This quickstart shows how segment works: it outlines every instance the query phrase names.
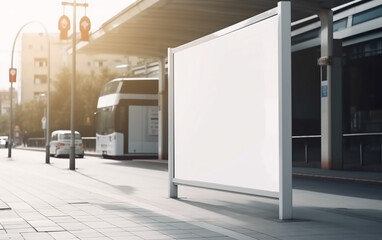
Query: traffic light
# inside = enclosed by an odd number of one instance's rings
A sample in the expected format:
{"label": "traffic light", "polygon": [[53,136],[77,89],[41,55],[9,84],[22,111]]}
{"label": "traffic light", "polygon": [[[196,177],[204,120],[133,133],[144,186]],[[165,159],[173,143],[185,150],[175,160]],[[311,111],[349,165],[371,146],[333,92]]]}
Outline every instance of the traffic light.
{"label": "traffic light", "polygon": [[11,83],[16,82],[17,70],[16,68],[10,68],[9,71],[9,82]]}
{"label": "traffic light", "polygon": [[81,41],[89,41],[89,32],[91,27],[91,23],[89,18],[86,16],[85,16],[81,18],[80,23],[81,39]]}
{"label": "traffic light", "polygon": [[60,39],[63,40],[67,40],[68,38],[68,31],[70,28],[70,19],[65,15],[64,15],[60,17],[58,24],[58,28],[60,31]]}

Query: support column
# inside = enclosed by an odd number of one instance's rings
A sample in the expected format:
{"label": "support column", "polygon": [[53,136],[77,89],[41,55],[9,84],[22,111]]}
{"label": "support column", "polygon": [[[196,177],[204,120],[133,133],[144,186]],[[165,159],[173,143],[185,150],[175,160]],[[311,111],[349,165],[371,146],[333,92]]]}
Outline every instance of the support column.
{"label": "support column", "polygon": [[168,81],[166,77],[165,70],[165,61],[162,57],[159,60],[159,79],[158,94],[159,98],[158,102],[159,108],[158,115],[159,119],[158,140],[158,159],[168,159],[168,89]]}
{"label": "support column", "polygon": [[337,49],[340,49],[341,43],[336,46],[336,54],[334,56],[333,31],[333,14],[332,10],[320,10],[319,15],[321,22],[321,56],[317,63],[321,69],[321,150],[321,168],[328,169],[338,169],[342,168],[342,78],[341,53]]}
{"label": "support column", "polygon": [[168,119],[168,124],[170,127],[168,130],[168,142],[169,146],[168,151],[168,163],[169,183],[169,198],[178,198],[178,185],[174,184],[175,172],[175,163],[174,140],[174,74],[173,70],[174,62],[174,58],[172,50],[169,47],[168,52],[168,91],[169,95],[168,104],[168,112],[169,110]]}

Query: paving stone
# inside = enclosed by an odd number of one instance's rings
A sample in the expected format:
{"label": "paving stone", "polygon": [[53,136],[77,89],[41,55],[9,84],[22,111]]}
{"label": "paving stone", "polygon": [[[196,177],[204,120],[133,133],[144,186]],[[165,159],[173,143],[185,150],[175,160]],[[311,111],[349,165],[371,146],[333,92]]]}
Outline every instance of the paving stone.
{"label": "paving stone", "polygon": [[4,235],[0,235],[0,240],[27,240],[19,233],[7,233]]}
{"label": "paving stone", "polygon": [[73,217],[69,216],[65,215],[67,216],[57,216],[49,217],[50,220],[56,223],[70,223],[76,221]]}
{"label": "paving stone", "polygon": [[108,231],[106,232],[101,229],[101,230],[98,231],[106,236],[111,237],[121,237],[123,236],[127,238],[127,239],[132,236],[137,236],[132,233],[125,231],[121,230],[117,231],[109,232]]}
{"label": "paving stone", "polygon": [[4,229],[8,230],[13,229],[20,229],[27,228],[31,228],[31,227],[26,221],[25,223],[15,224],[10,225],[4,224]]}
{"label": "paving stone", "polygon": [[35,229],[39,232],[48,232],[59,231],[63,231],[65,230],[61,227],[57,225],[58,226],[47,226],[35,227]]}
{"label": "paving stone", "polygon": [[88,238],[102,238],[106,236],[97,231],[90,229],[84,229],[86,230],[75,231],[71,231],[72,234],[77,237],[81,239]]}
{"label": "paving stone", "polygon": [[21,233],[21,234],[25,239],[26,240],[55,240],[52,236],[47,233]]}
{"label": "paving stone", "polygon": [[19,228],[9,229],[5,229],[8,234],[11,233],[33,233],[37,231],[35,229],[31,227],[26,227],[28,228]]}
{"label": "paving stone", "polygon": [[123,228],[131,228],[140,227],[140,224],[139,224],[135,222],[126,220],[127,221],[123,221],[111,222],[112,225]]}
{"label": "paving stone", "polygon": [[64,229],[68,231],[72,231],[79,230],[88,229],[88,226],[82,223],[78,222],[65,222],[63,223],[59,223],[58,225]]}
{"label": "paving stone", "polygon": [[192,233],[169,233],[165,232],[164,234],[170,237],[177,239],[196,239],[200,238],[200,236]]}
{"label": "paving stone", "polygon": [[56,226],[58,225],[54,222],[48,219],[44,219],[46,220],[32,220],[27,222],[34,227],[45,227],[52,226]]}
{"label": "paving stone", "polygon": [[0,200],[0,211],[9,210],[12,208],[5,202],[1,199]]}
{"label": "paving stone", "polygon": [[58,231],[56,232],[48,232],[48,234],[52,236],[55,240],[70,240],[79,239],[72,234],[72,233],[65,231]]}
{"label": "paving stone", "polygon": [[139,231],[135,232],[131,232],[135,235],[144,239],[170,239],[172,238],[168,236],[157,231]]}
{"label": "paving stone", "polygon": [[142,238],[137,236],[128,236],[128,238],[127,238],[124,236],[110,236],[110,239],[115,240],[142,240]]}
{"label": "paving stone", "polygon": [[123,229],[129,232],[133,232],[146,231],[150,231],[151,229],[147,227],[139,225],[138,225],[134,227],[124,227]]}
{"label": "paving stone", "polygon": [[91,222],[84,221],[83,223],[88,226],[95,229],[109,228],[113,227],[113,225],[109,223],[103,221]]}

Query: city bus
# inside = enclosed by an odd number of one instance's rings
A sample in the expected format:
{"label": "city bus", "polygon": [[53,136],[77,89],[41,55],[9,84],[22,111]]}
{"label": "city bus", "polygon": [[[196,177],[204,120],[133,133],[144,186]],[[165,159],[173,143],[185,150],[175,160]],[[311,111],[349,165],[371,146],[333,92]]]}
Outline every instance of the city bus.
{"label": "city bus", "polygon": [[124,158],[128,159],[137,158],[158,158],[158,78],[117,78],[105,84],[101,90],[97,105],[97,112],[95,113],[96,133],[96,152],[101,154],[105,158]]}

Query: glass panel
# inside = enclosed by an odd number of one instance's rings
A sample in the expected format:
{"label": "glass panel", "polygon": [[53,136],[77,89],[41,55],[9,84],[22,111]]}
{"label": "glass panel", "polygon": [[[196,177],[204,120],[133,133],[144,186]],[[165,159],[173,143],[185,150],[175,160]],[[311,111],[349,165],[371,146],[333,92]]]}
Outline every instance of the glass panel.
{"label": "glass panel", "polygon": [[338,20],[333,23],[333,31],[335,32],[346,28],[347,26],[347,20],[348,20],[347,18],[343,18],[343,19]]}
{"label": "glass panel", "polygon": [[103,109],[102,109],[97,112],[96,117],[96,131],[98,134],[105,135],[112,133],[113,133],[115,128],[114,119],[115,112],[114,111],[111,107]]}
{"label": "glass panel", "polygon": [[127,81],[123,81],[123,84],[121,88],[121,93],[129,93],[148,94],[157,94],[158,92],[158,81],[156,80],[129,80]]}
{"label": "glass panel", "polygon": [[380,17],[382,17],[382,6],[379,6],[360,13],[354,15],[353,18],[353,25],[355,25]]}
{"label": "glass panel", "polygon": [[105,85],[103,89],[101,91],[100,95],[102,96],[114,93],[117,93],[118,89],[118,87],[120,83],[121,82],[117,81],[115,82],[111,82]]}
{"label": "glass panel", "polygon": [[[70,140],[71,138],[71,133],[66,133],[62,135],[61,139],[64,140]],[[75,134],[75,139],[81,139],[81,138],[80,134],[76,133]]]}
{"label": "glass panel", "polygon": [[305,41],[320,37],[319,36],[319,29],[317,28],[318,29],[314,29],[292,37],[292,45],[304,42]]}

